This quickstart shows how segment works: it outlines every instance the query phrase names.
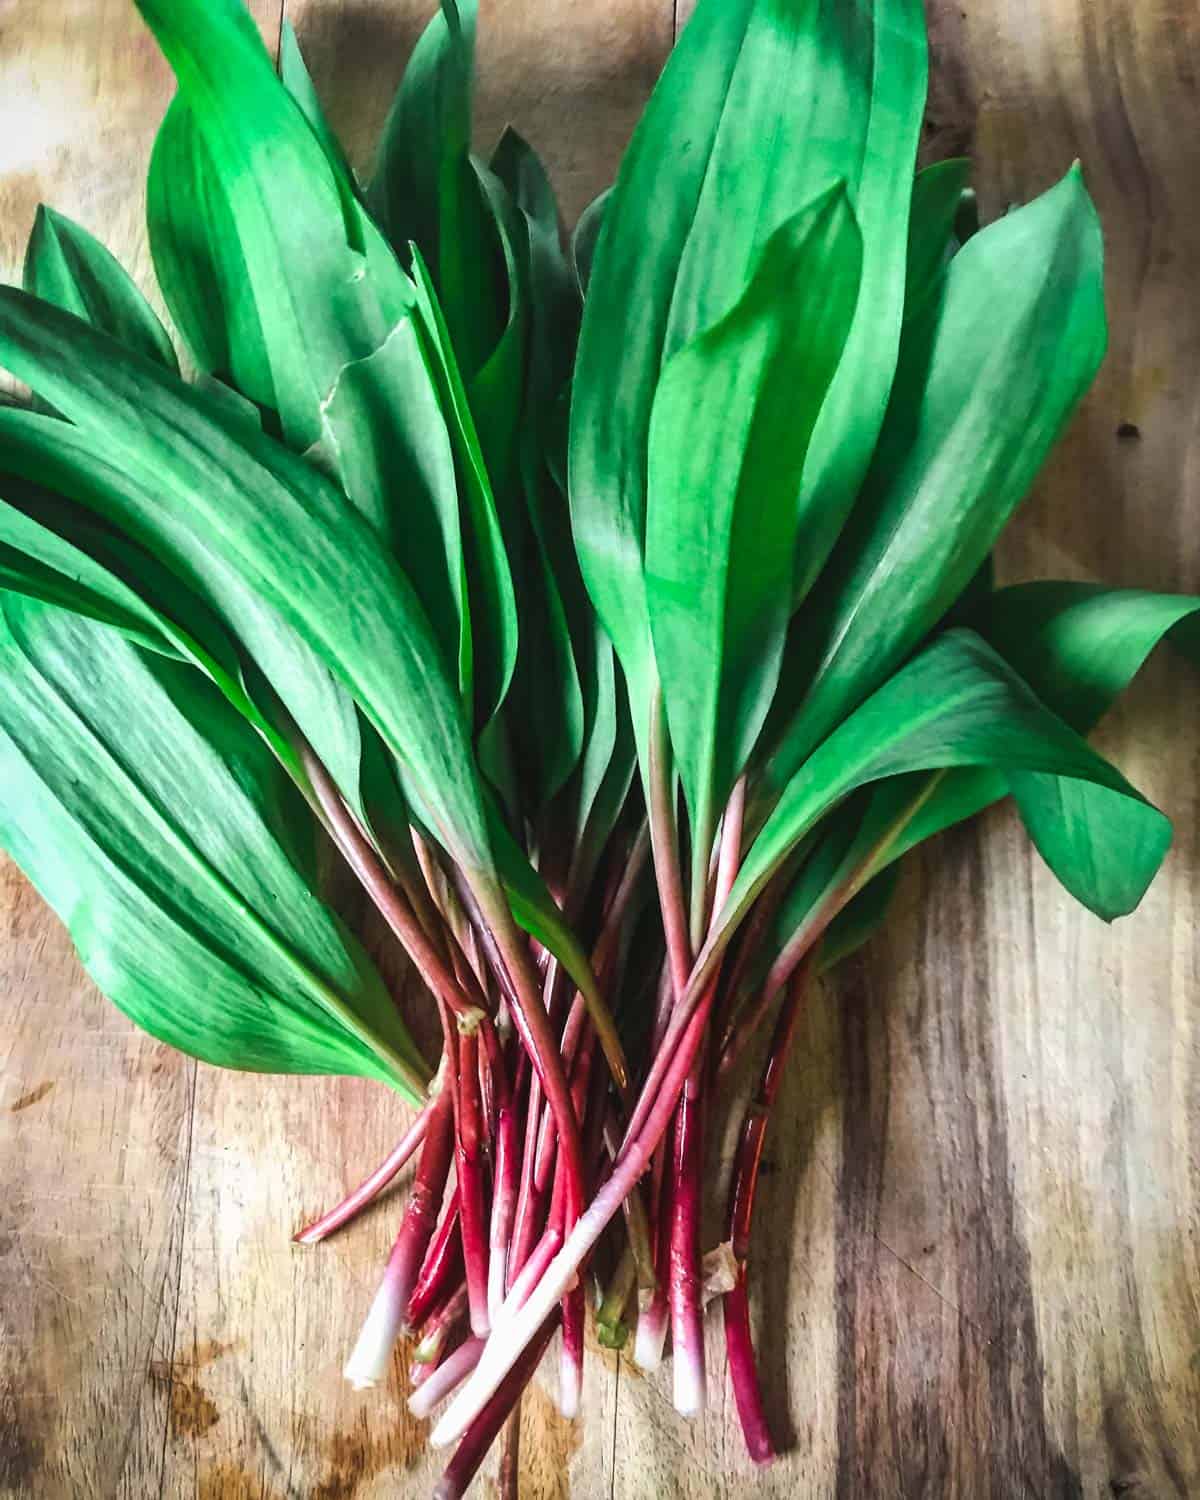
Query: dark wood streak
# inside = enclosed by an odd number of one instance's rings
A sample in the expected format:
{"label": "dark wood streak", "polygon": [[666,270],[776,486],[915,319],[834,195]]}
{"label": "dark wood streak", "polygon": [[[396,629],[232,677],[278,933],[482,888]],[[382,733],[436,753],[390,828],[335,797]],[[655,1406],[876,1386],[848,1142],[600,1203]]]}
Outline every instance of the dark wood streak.
{"label": "dark wood streak", "polygon": [[46,1080],[23,1093],[9,1107],[9,1112],[14,1114],[29,1108],[44,1099],[53,1089],[55,1085],[53,1080]]}
{"label": "dark wood streak", "polygon": [[[838,1195],[838,1500],[992,1496],[1002,1500],[1080,1500],[1081,1482],[1046,1433],[1044,1378],[1027,1250],[1014,1194],[1005,1106],[998,1088],[992,1008],[998,1001],[988,967],[979,832],[967,831],[944,839],[921,873],[919,917],[910,904],[877,951],[851,964],[842,984],[843,1146]],[[911,982],[897,983],[906,948],[913,954]]]}

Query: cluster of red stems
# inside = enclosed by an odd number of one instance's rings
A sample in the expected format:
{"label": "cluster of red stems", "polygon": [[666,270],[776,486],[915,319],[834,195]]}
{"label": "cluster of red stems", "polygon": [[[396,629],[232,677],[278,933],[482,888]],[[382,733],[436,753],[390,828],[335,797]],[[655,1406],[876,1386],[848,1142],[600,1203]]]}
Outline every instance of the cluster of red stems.
{"label": "cluster of red stems", "polygon": [[[411,1339],[410,1410],[422,1419],[458,1391],[431,1433],[436,1447],[460,1440],[435,1494],[443,1500],[462,1494],[502,1428],[501,1491],[515,1495],[520,1397],[557,1329],[561,1332],[560,1407],[569,1418],[579,1411],[589,1287],[600,1343],[621,1348],[636,1314],[634,1358],[643,1369],[658,1367],[671,1331],[675,1408],[692,1417],[706,1405],[704,1309],[713,1296],[722,1296],[728,1369],[748,1450],[758,1463],[774,1458],[751,1339],[746,1264],[763,1139],[816,950],[814,941],[780,955],[752,1003],[736,1006],[756,933],[773,914],[768,896],[723,972],[701,942],[737,874],[743,839],[745,783],[739,782],[724,813],[705,889],[686,911],[674,804],[660,713],[651,759],[648,815],[638,830],[612,844],[599,934],[590,957],[600,996],[611,985],[623,932],[648,863],[653,865],[666,944],[643,1078],[632,1078],[609,1012],[577,993],[555,959],[536,943],[505,944],[471,895],[415,836],[424,884],[394,884],[315,759],[307,764],[327,824],[351,866],[415,965],[438,1005],[444,1050],[430,1098],[388,1158],[348,1197],[295,1237],[313,1245],[353,1219],[415,1159],[415,1174],[382,1281],[344,1374],[359,1389],[384,1380],[399,1336]],[[726,1076],[783,991],[761,1078],[745,1113],[728,1189],[724,1242],[703,1254],[700,1231],[705,1152],[718,1080]],[[557,895],[568,917],[579,901],[568,877]]]}

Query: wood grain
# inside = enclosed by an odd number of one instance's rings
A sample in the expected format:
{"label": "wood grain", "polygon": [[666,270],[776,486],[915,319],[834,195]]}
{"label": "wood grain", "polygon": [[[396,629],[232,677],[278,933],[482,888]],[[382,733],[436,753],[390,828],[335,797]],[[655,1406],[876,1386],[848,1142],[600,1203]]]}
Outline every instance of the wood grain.
{"label": "wood grain", "polygon": [[[1164,1500],[1200,1494],[1200,960],[1196,924],[1200,710],[1194,673],[1162,654],[1100,731],[1101,745],[1176,822],[1175,849],[1140,913],[1107,929],[1063,896],[1003,809],[944,839],[908,872],[897,913],[880,941],[810,1005],[768,1156],[755,1242],[756,1308],[774,1421],[794,1447],[776,1468],[756,1476],[743,1456],[712,1327],[713,1409],[693,1426],[670,1410],[669,1386],[605,1355],[589,1361],[585,1424],[563,1424],[541,1387],[526,1402],[521,1493],[531,1496],[799,1496],[853,1500],[1101,1500],[1118,1494]],[[385,1150],[402,1122],[360,1083],[233,1079],[182,1060],[132,1030],[84,980],[59,929],[10,865],[0,882],[3,1081],[0,1092],[0,1495],[355,1500],[424,1492],[435,1469],[404,1410],[401,1365],[387,1391],[353,1397],[337,1373],[390,1235],[392,1204],[317,1252],[293,1249],[287,1234]],[[1105,222],[1112,342],[1104,374],[1002,549],[1005,576],[1060,575],[1200,591],[1200,213],[1200,17],[1190,0],[931,0],[932,77],[925,154],[971,150],[986,215],[1043,188],[1079,155]],[[147,281],[140,181],[169,80],[126,0],[0,0],[0,248],[11,279],[39,198],[81,219]],[[480,19],[479,139],[488,144],[510,118],[546,155],[570,217],[609,179],[687,0],[493,0]],[[430,0],[286,0],[320,90],[361,165]],[[255,6],[269,40],[277,36],[282,0]]]}

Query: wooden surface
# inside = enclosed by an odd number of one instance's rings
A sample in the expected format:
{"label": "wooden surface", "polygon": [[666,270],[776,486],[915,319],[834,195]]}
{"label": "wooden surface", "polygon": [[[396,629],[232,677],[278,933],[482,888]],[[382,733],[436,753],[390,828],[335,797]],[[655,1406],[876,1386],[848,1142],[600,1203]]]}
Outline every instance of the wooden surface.
{"label": "wooden surface", "polygon": [[[910,872],[888,933],[812,1006],[769,1153],[756,1237],[757,1309],[774,1420],[795,1439],[790,1457],[759,1477],[744,1460],[712,1329],[713,1410],[693,1427],[675,1418],[665,1380],[646,1380],[610,1356],[589,1361],[585,1423],[566,1425],[540,1390],[527,1401],[522,1494],[637,1497],[750,1495],[878,1500],[1200,1496],[1200,1037],[1196,911],[1200,709],[1195,675],[1161,655],[1101,730],[1102,745],[1176,822],[1168,866],[1138,915],[1108,930],[1061,894],[1003,809],[939,842]],[[394,1203],[319,1251],[292,1248],[289,1233],[385,1151],[401,1124],[378,1091],[357,1083],[234,1079],[182,1059],[137,1033],[85,982],[60,930],[10,864],[0,879],[0,1495],[93,1500],[368,1500],[425,1493],[434,1468],[404,1407],[401,1374],[376,1394],[352,1395],[337,1374],[387,1245]],[[1106,225],[1113,346],[1102,378],[1003,549],[1005,576],[1063,575],[1200,591],[1200,23],[1193,0],[931,0],[933,64],[927,152],[973,151],[986,214],[1045,186],[1079,155]],[[170,80],[126,0],[0,0],[0,272],[12,280],[40,198],[79,218],[146,279],[141,182]],[[672,0],[492,0],[481,21],[480,129],[486,140],[509,117],[546,153],[571,215],[607,180],[673,34]],[[336,122],[361,163],[430,0],[285,0]],[[255,0],[268,39],[278,36],[282,0]]]}

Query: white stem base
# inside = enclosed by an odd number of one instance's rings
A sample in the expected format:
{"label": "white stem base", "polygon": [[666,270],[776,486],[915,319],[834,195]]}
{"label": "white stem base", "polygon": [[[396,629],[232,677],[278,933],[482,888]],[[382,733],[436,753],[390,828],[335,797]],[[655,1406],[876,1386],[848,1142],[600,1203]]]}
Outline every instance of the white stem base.
{"label": "white stem base", "polygon": [[401,1299],[395,1278],[386,1273],[342,1373],[356,1391],[376,1387],[385,1379],[394,1345],[403,1325],[407,1298]]}

